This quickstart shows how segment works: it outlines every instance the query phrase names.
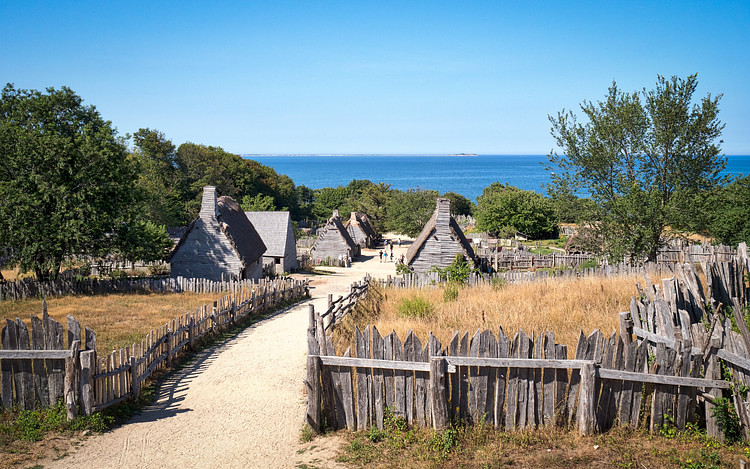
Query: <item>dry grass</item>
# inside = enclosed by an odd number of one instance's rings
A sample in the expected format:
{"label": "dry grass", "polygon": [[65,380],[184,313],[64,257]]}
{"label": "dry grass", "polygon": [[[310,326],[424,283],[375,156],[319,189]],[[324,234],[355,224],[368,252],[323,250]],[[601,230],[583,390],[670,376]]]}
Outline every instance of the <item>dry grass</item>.
{"label": "dry grass", "polygon": [[[88,296],[69,296],[47,299],[48,312],[51,317],[60,322],[66,327],[66,316],[71,313],[80,323],[82,328],[88,326],[97,333],[97,347],[101,352],[120,348],[141,341],[151,329],[162,326],[170,320],[189,311],[193,311],[199,306],[212,303],[221,294],[170,293],[168,294],[119,294]],[[14,319],[19,316],[28,326],[31,313],[41,317],[42,311],[42,300],[25,300],[21,301],[0,301],[0,316],[4,327],[5,319]]]}
{"label": "dry grass", "polygon": [[[472,334],[478,329],[489,329],[496,333],[500,325],[510,338],[522,328],[526,333],[550,331],[555,334],[557,343],[568,345],[569,353],[574,352],[580,330],[587,334],[597,328],[608,334],[620,327],[618,313],[629,310],[630,298],[637,295],[636,282],[645,283],[644,279],[634,276],[608,278],[558,279],[543,282],[524,283],[493,287],[461,288],[455,301],[444,301],[444,287],[427,290],[387,290],[379,293],[380,300],[364,304],[337,329],[336,347],[341,353],[350,341],[354,324],[361,328],[370,324],[375,325],[383,335],[395,330],[402,341],[410,329],[424,342],[431,331],[445,346],[456,331],[468,331]],[[427,300],[434,309],[424,317],[410,317],[399,313],[399,304],[417,296]]]}

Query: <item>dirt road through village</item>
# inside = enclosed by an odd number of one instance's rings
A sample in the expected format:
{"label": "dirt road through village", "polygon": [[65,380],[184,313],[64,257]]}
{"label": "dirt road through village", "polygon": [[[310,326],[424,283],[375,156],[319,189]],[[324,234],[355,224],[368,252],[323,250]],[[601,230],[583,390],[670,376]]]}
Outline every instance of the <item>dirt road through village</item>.
{"label": "dirt road through village", "polygon": [[[353,263],[351,268],[325,268],[331,275],[310,275],[311,299],[258,322],[221,344],[198,353],[180,370],[161,383],[155,402],[128,423],[102,435],[89,437],[66,457],[53,461],[43,461],[42,466],[52,468],[85,467],[108,468],[204,467],[293,467],[302,463],[319,467],[337,467],[331,456],[335,454],[336,439],[328,439],[316,445],[303,445],[298,441],[304,420],[305,398],[303,394],[306,356],[306,333],[308,322],[308,305],[312,303],[319,312],[327,308],[327,294],[345,295],[351,283],[362,279],[367,272],[378,278],[395,272],[395,263],[380,263],[377,250],[366,250],[358,263]],[[394,259],[405,251],[405,246],[394,249]]]}

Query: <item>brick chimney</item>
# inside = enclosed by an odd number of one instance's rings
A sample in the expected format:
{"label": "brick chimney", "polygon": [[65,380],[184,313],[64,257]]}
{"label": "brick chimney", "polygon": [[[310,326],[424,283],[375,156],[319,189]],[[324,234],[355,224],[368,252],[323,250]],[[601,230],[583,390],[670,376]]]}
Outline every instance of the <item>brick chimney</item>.
{"label": "brick chimney", "polygon": [[200,218],[207,217],[217,217],[217,207],[216,186],[204,186],[200,214]]}

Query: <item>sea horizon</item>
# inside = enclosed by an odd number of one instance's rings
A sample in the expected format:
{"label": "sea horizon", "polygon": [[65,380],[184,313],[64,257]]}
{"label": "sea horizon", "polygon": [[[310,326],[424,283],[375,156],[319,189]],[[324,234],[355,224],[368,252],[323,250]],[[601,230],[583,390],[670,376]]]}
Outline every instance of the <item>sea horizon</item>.
{"label": "sea horizon", "polygon": [[[288,175],[296,185],[303,185],[312,189],[345,186],[354,179],[389,184],[392,188],[402,190],[416,189],[425,190],[435,190],[442,194],[452,192],[460,194],[473,201],[493,182],[498,182],[546,195],[545,185],[550,182],[550,172],[544,168],[548,165],[547,154],[468,154],[464,153],[406,154],[332,154],[241,154],[242,158],[251,159],[271,167],[280,174]],[[728,164],[722,175],[750,175],[750,155],[725,155]]]}

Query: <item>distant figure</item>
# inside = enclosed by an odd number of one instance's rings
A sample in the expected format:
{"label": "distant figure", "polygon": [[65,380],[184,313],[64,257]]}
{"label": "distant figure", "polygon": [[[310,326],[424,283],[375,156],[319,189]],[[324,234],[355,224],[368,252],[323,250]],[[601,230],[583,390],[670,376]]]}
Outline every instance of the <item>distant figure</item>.
{"label": "distant figure", "polygon": [[346,256],[346,267],[349,268],[350,268],[351,264],[351,257],[348,253]]}
{"label": "distant figure", "polygon": [[404,264],[405,257],[403,253],[402,253],[400,257],[400,263],[403,264]]}
{"label": "distant figure", "polygon": [[391,245],[390,261],[393,262],[393,254],[392,247]]}
{"label": "distant figure", "polygon": [[399,247],[401,247],[401,240],[399,237],[397,241]]}
{"label": "distant figure", "polygon": [[338,258],[339,264],[339,266],[343,266],[344,265],[344,261],[343,254],[340,254]]}
{"label": "distant figure", "polygon": [[383,260],[383,252],[381,249],[379,252],[379,260],[382,264]]}

